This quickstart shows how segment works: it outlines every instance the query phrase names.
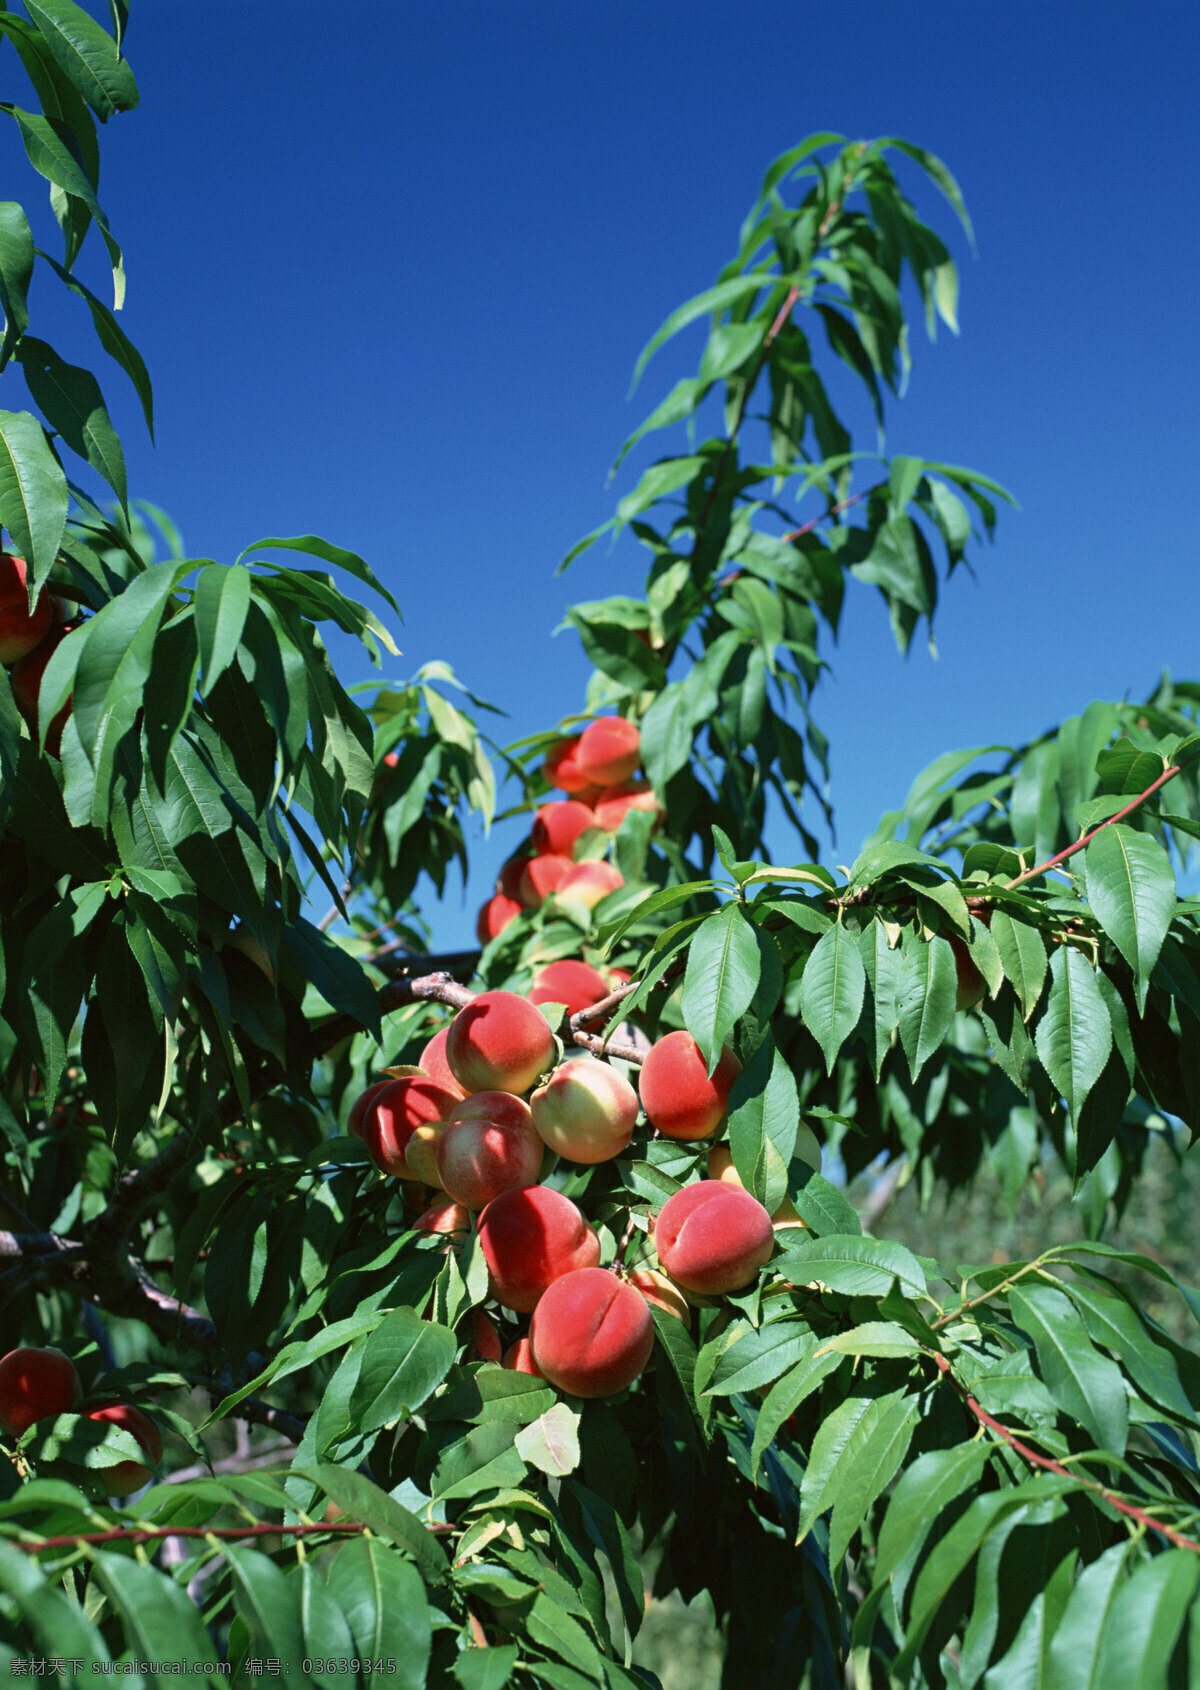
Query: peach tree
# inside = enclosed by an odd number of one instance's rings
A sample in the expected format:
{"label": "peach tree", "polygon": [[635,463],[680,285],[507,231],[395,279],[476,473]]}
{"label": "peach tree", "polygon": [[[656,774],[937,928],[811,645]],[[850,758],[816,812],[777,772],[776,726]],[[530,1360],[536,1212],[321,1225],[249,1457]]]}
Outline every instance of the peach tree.
{"label": "peach tree", "polygon": [[[824,862],[811,818],[829,814],[828,746],[813,710],[846,592],[876,588],[903,653],[1008,495],[981,473],[881,449],[884,414],[909,369],[909,308],[956,327],[956,265],[909,195],[935,188],[965,225],[959,190],[940,161],[906,142],[816,135],[772,163],[721,276],[666,320],[637,365],[692,323],[707,327],[695,376],[679,381],[620,451],[644,464],[607,525],[645,548],[645,590],[570,610],[593,673],[578,716],[502,750],[447,664],[364,685],[338,679],[320,630],[330,623],[380,663],[396,604],[364,559],[313,535],[258,539],[232,562],[188,557],[166,516],[134,500],[98,378],[30,332],[31,281],[65,289],[153,423],[151,380],[122,326],[122,253],[99,200],[98,124],[137,105],[119,0],[103,26],[71,0],[29,0],[0,19],[32,93],[2,105],[49,190],[50,214],[0,204],[0,362],[20,370],[30,407],[0,417],[0,1137],[0,1656],[14,1676],[50,1659],[69,1679],[163,1662],[294,1681],[564,1690],[650,1686],[636,1640],[650,1594],[707,1595],[725,1640],[725,1686],[1157,1687],[1200,1673],[1200,1372],[1194,1348],[1146,1312],[1153,1280],[1177,1298],[1181,1332],[1200,1304],[1157,1260],[1107,1245],[1155,1137],[1181,1155],[1200,1116],[1198,906],[1176,883],[1200,824],[1198,687],[1165,680],[1143,703],[1098,700],[1027,746],[947,751],[845,868]],[[1074,1178],[1080,1237],[1015,1262],[959,1263],[915,1255],[849,1202],[847,1179],[902,1170],[926,1196],[993,1178],[1011,1201],[1051,1156]],[[495,808],[499,771],[513,847],[470,952],[438,953],[430,904]],[[830,393],[835,362],[864,390],[880,439],[857,446]],[[675,450],[647,462],[648,438],[665,430]]]}

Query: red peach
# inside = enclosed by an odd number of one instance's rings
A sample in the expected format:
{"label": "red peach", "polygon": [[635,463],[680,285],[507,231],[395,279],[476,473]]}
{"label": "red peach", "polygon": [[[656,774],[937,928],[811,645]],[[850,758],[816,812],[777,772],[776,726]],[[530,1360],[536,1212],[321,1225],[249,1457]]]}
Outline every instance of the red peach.
{"label": "red peach", "polygon": [[425,1186],[442,1190],[442,1183],[438,1172],[436,1157],[438,1144],[450,1125],[449,1119],[430,1122],[420,1122],[412,1131],[405,1146],[404,1158],[410,1175]]}
{"label": "red peach", "polygon": [[640,761],[640,735],[636,725],[621,716],[595,720],[583,730],[575,756],[575,764],[585,781],[608,787],[618,785],[630,779]]}
{"label": "red peach", "polygon": [[718,1180],[704,1180],[682,1188],[668,1199],[655,1220],[654,1241],[662,1267],[684,1289],[707,1295],[719,1295],[748,1286],[771,1255],[774,1239],[771,1218],[765,1208],[744,1189]]}
{"label": "red peach", "polygon": [[577,841],[586,830],[596,825],[594,813],[589,806],[575,799],[544,804],[537,812],[532,827],[531,839],[536,853],[571,856]]}
{"label": "red peach", "polygon": [[435,1202],[412,1222],[413,1229],[434,1233],[445,1234],[470,1230],[470,1214],[466,1208],[447,1196]]}
{"label": "red peach", "polygon": [[577,1397],[598,1398],[625,1389],[645,1368],[653,1351],[654,1329],[647,1302],[635,1289],[604,1268],[591,1267],[574,1270],[554,1280],[534,1308],[529,1335],[532,1356],[545,1379]]}
{"label": "red peach", "polygon": [[562,897],[569,897],[584,904],[589,909],[593,908],[604,898],[624,884],[623,875],[609,862],[594,859],[573,864],[558,884],[557,891]]}
{"label": "red peach", "polygon": [[348,1135],[362,1137],[362,1125],[366,1112],[375,1098],[388,1086],[394,1083],[393,1078],[386,1078],[373,1084],[360,1094],[352,1106],[347,1121],[346,1128]]}
{"label": "red peach", "polygon": [[544,902],[545,898],[557,889],[562,881],[574,866],[570,856],[558,854],[542,854],[527,859],[522,874],[520,884],[520,901],[525,908],[537,908]]}
{"label": "red peach", "polygon": [[576,1205],[562,1193],[543,1185],[511,1189],[497,1197],[482,1212],[477,1223],[480,1243],[489,1272],[490,1294],[503,1306],[519,1312],[531,1312],[549,1284],[566,1272],[599,1264],[600,1242]]}
{"label": "red peach", "polygon": [[574,735],[558,742],[547,755],[543,768],[548,784],[571,793],[575,793],[593,783],[579,768],[575,757],[581,736]]}
{"label": "red peach", "polygon": [[437,1141],[436,1154],[439,1182],[451,1197],[471,1210],[480,1210],[505,1191],[535,1185],[541,1168],[543,1145],[535,1130],[487,1120],[464,1120],[451,1123]]}
{"label": "red peach", "polygon": [[447,1061],[463,1091],[501,1090],[518,1093],[526,1090],[553,1063],[555,1048],[553,1034],[538,1008],[516,993],[487,990],[458,1012],[451,1024],[446,1045]]}
{"label": "red peach", "polygon": [[543,1142],[559,1155],[579,1163],[592,1164],[612,1159],[628,1146],[638,1114],[638,1095],[628,1081],[608,1064],[590,1056],[572,1058],[558,1065],[545,1083],[533,1093],[531,1103],[533,1122]]}
{"label": "red peach", "polygon": [[363,1117],[361,1135],[372,1158],[383,1171],[401,1178],[411,1177],[405,1159],[406,1143],[419,1123],[444,1120],[459,1099],[457,1095],[446,1090],[424,1075],[419,1074],[395,1080],[371,1101]]}
{"label": "red peach", "polygon": [[464,1095],[449,1066],[446,1056],[446,1047],[450,1025],[448,1022],[434,1034],[422,1049],[417,1065],[440,1087],[460,1097]]}
{"label": "red peach", "polygon": [[[84,1417],[99,1422],[115,1425],[135,1438],[152,1465],[157,1466],[162,1459],[163,1443],[158,1426],[134,1405],[122,1402],[113,1402],[86,1411]],[[117,1497],[128,1496],[149,1482],[154,1476],[145,1464],[132,1460],[123,1460],[112,1466],[96,1470],[107,1495]]]}
{"label": "red peach", "polygon": [[476,924],[476,936],[482,947],[498,936],[522,911],[525,906],[517,900],[498,892],[483,904],[479,911]]}
{"label": "red peach", "polygon": [[568,1015],[573,1015],[599,1002],[608,995],[611,989],[603,975],[584,961],[569,959],[548,964],[534,976],[533,986],[527,1000],[535,1004],[552,1002],[565,1004]]}
{"label": "red peach", "polygon": [[489,1121],[511,1126],[521,1131],[532,1131],[533,1119],[530,1105],[521,1098],[511,1093],[497,1090],[485,1090],[468,1095],[456,1104],[449,1117],[450,1124],[465,1121]]}
{"label": "red peach", "polygon": [[[733,1163],[732,1153],[727,1145],[722,1144],[712,1147],[707,1156],[707,1178],[742,1188],[743,1183]],[[799,1127],[795,1155],[819,1171],[821,1166],[820,1146],[811,1130],[802,1122]],[[802,1226],[806,1225],[797,1212],[790,1198],[785,1196],[771,1216],[773,1227]]]}
{"label": "red peach", "polygon": [[31,613],[29,607],[27,564],[22,557],[0,552],[0,665],[11,666],[35,648],[51,628],[52,614],[49,598],[44,592],[40,594]]}
{"label": "red peach", "polygon": [[690,1307],[682,1293],[665,1274],[649,1268],[637,1268],[629,1272],[628,1281],[646,1300],[650,1305],[657,1306],[678,1319],[686,1326],[690,1326]]}
{"label": "red peach", "polygon": [[642,1105],[652,1126],[664,1137],[679,1140],[694,1140],[712,1136],[724,1119],[730,1091],[741,1066],[731,1049],[725,1046],[712,1077],[707,1076],[705,1060],[692,1036],[683,1029],[664,1036],[652,1046],[642,1066],[638,1086]]}
{"label": "red peach", "polygon": [[505,1368],[537,1377],[543,1377],[533,1358],[528,1336],[523,1336],[514,1342],[505,1353],[502,1364]]}
{"label": "red peach", "polygon": [[[51,628],[44,638],[13,665],[10,676],[14,701],[33,732],[37,733],[40,689],[44,673],[54,652],[72,628],[56,626]],[[71,700],[69,695],[67,701],[49,722],[46,734],[46,749],[54,756],[58,756],[62,732],[70,712]]]}
{"label": "red peach", "polygon": [[655,794],[646,781],[625,783],[605,791],[597,801],[594,809],[595,823],[607,832],[614,833],[618,830],[626,814],[632,809],[647,810],[660,818],[664,811]]}
{"label": "red peach", "polygon": [[468,1344],[468,1359],[476,1359],[499,1364],[502,1360],[502,1344],[495,1325],[482,1309],[476,1308],[471,1310],[464,1323]]}
{"label": "red peach", "polygon": [[82,1394],[82,1385],[74,1365],[64,1353],[56,1348],[21,1347],[11,1351],[0,1360],[0,1429],[12,1437],[19,1437],[36,1421],[70,1411]]}
{"label": "red peach", "polygon": [[531,853],[526,850],[509,859],[502,867],[496,883],[496,891],[511,900],[519,901],[520,883],[525,866]]}

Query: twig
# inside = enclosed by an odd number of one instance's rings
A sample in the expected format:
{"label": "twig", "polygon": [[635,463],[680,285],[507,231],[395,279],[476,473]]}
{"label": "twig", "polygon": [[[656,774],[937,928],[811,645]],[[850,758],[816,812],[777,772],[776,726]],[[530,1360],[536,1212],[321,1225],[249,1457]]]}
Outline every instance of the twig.
{"label": "twig", "polygon": [[783,535],[782,542],[789,543],[810,533],[822,522],[852,506],[868,496],[873,489],[867,489],[838,502],[820,515],[799,527]]}
{"label": "twig", "polygon": [[1114,815],[1105,819],[1074,843],[1037,866],[1031,868],[1006,883],[1006,889],[1011,890],[1029,880],[1049,871],[1081,850],[1103,829],[1116,823],[1131,813],[1171,779],[1181,772],[1181,766],[1170,766],[1145,790]]}
{"label": "twig", "polygon": [[984,1409],[953,1372],[947,1359],[931,1350],[927,1352],[980,1424],[994,1432],[1030,1465],[1071,1479],[1101,1497],[1119,1512],[1143,1526],[1160,1534],[1173,1544],[1200,1554],[1200,1544],[1121,1498],[1099,1482],[1085,1477],[1052,1458],[1041,1454],[1022,1441]]}
{"label": "twig", "polygon": [[[8,1539],[17,1547],[34,1554],[49,1549],[120,1541],[137,1544],[158,1541],[168,1538],[194,1537],[231,1541],[270,1535],[308,1536],[320,1533],[361,1533],[372,1529],[363,1521],[334,1521],[306,1524],[265,1523],[228,1528],[170,1526],[161,1528],[115,1528],[102,1532],[67,1534],[53,1537]],[[452,1531],[451,1526],[434,1523],[424,1528],[435,1533]]]}

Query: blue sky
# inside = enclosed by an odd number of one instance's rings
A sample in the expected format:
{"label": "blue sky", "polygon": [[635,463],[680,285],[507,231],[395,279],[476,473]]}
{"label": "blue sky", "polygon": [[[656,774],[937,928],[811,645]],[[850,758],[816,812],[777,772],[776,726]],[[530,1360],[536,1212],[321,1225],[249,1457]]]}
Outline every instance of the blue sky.
{"label": "blue sky", "polygon": [[[831,739],[841,862],[928,761],[946,748],[1025,739],[1095,698],[1147,692],[1163,666],[1197,678],[1198,246],[1200,18],[1191,4],[853,4],[494,0],[350,0],[334,10],[310,0],[135,0],[127,46],[144,102],[105,130],[102,198],[128,258],[126,325],[156,380],[158,447],[151,448],[118,372],[99,371],[129,455],[131,488],[172,512],[192,554],[228,559],[260,534],[317,532],[366,555],[405,612],[398,676],[437,656],[509,713],[505,740],[553,723],[580,705],[589,666],[572,634],[549,638],[567,602],[639,588],[639,548],[597,549],[556,581],[562,553],[613,509],[604,478],[621,440],[700,353],[701,328],[652,365],[634,402],[625,398],[636,353],[670,309],[715,278],[769,159],[814,129],[904,136],[938,153],[960,179],[976,228],[974,257],[959,237],[961,337],[917,338],[909,394],[893,411],[887,447],[974,466],[1010,486],[1022,506],[946,589],[933,662],[919,640],[901,662],[874,592],[855,589],[814,712]],[[465,902],[455,889],[435,923],[438,943],[461,944],[519,827],[511,822],[480,850]],[[41,283],[32,327],[99,370],[82,324],[77,335]],[[370,665],[334,643],[343,676],[367,679]],[[924,192],[917,199],[949,240],[953,220]],[[27,171],[9,192],[31,197]]]}

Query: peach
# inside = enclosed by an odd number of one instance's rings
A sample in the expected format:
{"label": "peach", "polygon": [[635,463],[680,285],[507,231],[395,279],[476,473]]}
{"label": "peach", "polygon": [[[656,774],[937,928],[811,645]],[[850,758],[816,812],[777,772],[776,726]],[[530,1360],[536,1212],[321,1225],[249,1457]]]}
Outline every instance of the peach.
{"label": "peach", "polygon": [[[742,1189],[743,1183],[733,1163],[731,1151],[727,1145],[721,1144],[713,1147],[707,1154],[707,1175],[710,1180],[719,1180]],[[821,1164],[820,1146],[810,1128],[800,1123],[795,1154],[819,1172]],[[785,1197],[771,1216],[773,1227],[806,1226],[797,1212],[790,1198]]]}
{"label": "peach", "polygon": [[639,1108],[637,1092],[612,1066],[591,1056],[571,1058],[557,1066],[546,1082],[533,1093],[531,1104],[533,1122],[541,1139],[557,1154],[579,1163],[592,1164],[612,1159],[625,1149],[631,1138]]}
{"label": "peach", "polygon": [[436,1154],[439,1183],[454,1200],[475,1211],[483,1208],[499,1195],[514,1188],[533,1186],[537,1182],[542,1160],[542,1142],[531,1126],[525,1127],[483,1119],[452,1122],[437,1141]]}
{"label": "peach", "polygon": [[489,1121],[512,1126],[521,1130],[532,1130],[533,1118],[529,1104],[512,1093],[496,1090],[485,1090],[468,1095],[456,1104],[449,1117],[450,1124],[465,1121]]}
{"label": "peach", "polygon": [[502,867],[496,883],[496,891],[512,900],[519,900],[521,877],[532,852],[523,851],[508,860]]}
{"label": "peach", "polygon": [[29,606],[27,564],[22,557],[0,552],[0,665],[11,666],[30,653],[43,639],[52,626],[52,611],[46,593],[40,593],[31,614]]}
{"label": "peach", "polygon": [[694,1140],[712,1136],[725,1117],[730,1091],[741,1066],[731,1049],[725,1046],[712,1076],[707,1076],[705,1059],[692,1036],[682,1029],[665,1035],[652,1046],[642,1066],[638,1088],[643,1108],[652,1126],[664,1137],[679,1140]]}
{"label": "peach", "polygon": [[532,828],[532,842],[536,853],[571,856],[576,842],[587,829],[597,824],[591,807],[573,799],[546,804],[537,811]]}
{"label": "peach", "polygon": [[[33,732],[37,733],[40,689],[45,669],[58,646],[72,629],[55,625],[44,638],[13,665],[10,678],[14,701]],[[58,755],[63,730],[70,712],[71,700],[69,696],[66,702],[49,723],[46,734],[46,748],[54,756]],[[0,628],[4,614],[0,610]]]}
{"label": "peach", "polygon": [[70,1411],[82,1394],[82,1385],[74,1365],[64,1353],[56,1348],[21,1347],[11,1351],[0,1360],[0,1429],[12,1437],[19,1437],[36,1421]]}
{"label": "peach", "polygon": [[520,882],[520,901],[524,908],[537,908],[544,902],[545,898],[557,889],[564,878],[574,866],[571,857],[560,854],[541,854],[526,859]]}
{"label": "peach", "polygon": [[645,1368],[653,1351],[654,1329],[648,1305],[638,1292],[607,1269],[586,1267],[563,1274],[548,1287],[533,1312],[529,1334],[531,1354],[546,1380],[577,1397],[598,1398],[625,1389]]}
{"label": "peach", "polygon": [[655,1220],[654,1241],[662,1267],[680,1287],[705,1295],[719,1295],[748,1286],[771,1255],[774,1241],[771,1218],[765,1208],[744,1189],[718,1180],[704,1180],[682,1188],[667,1200]]}
{"label": "peach", "polygon": [[349,1135],[361,1137],[363,1119],[373,1100],[388,1086],[395,1082],[390,1078],[386,1078],[369,1086],[356,1100],[350,1110],[345,1129]]}
{"label": "peach", "polygon": [[613,864],[595,859],[573,864],[562,878],[556,889],[563,897],[570,897],[582,903],[590,909],[595,907],[601,900],[624,884],[623,877]]}
{"label": "peach", "polygon": [[482,1309],[476,1308],[471,1310],[462,1325],[468,1344],[467,1360],[480,1360],[499,1364],[502,1360],[502,1344],[495,1325]]}
{"label": "peach", "polygon": [[446,1056],[446,1047],[449,1030],[449,1022],[434,1034],[422,1049],[417,1065],[442,1088],[461,1097],[462,1090],[450,1069]]}
{"label": "peach", "polygon": [[607,832],[614,833],[618,830],[626,814],[632,809],[646,810],[660,816],[665,812],[653,791],[645,781],[625,783],[604,791],[596,803],[594,809],[595,824]]}
{"label": "peach", "polygon": [[411,1177],[405,1158],[407,1142],[418,1123],[445,1120],[460,1097],[436,1084],[430,1077],[419,1074],[394,1080],[369,1103],[362,1121],[361,1136],[372,1158],[383,1172],[402,1178]]}
{"label": "peach", "polygon": [[414,1128],[405,1145],[404,1158],[410,1175],[425,1186],[442,1189],[436,1158],[438,1144],[450,1125],[449,1119],[430,1122],[421,1122]]}
{"label": "peach", "polygon": [[[163,1451],[162,1438],[158,1426],[134,1405],[122,1402],[113,1402],[85,1411],[85,1417],[94,1421],[115,1425],[135,1438],[153,1467],[161,1462]],[[153,1474],[143,1463],[130,1459],[95,1471],[108,1496],[121,1497],[130,1495],[152,1480]]]}
{"label": "peach", "polygon": [[435,1202],[416,1218],[412,1224],[414,1229],[433,1233],[446,1234],[470,1230],[470,1214],[466,1208],[448,1197],[444,1197]]}
{"label": "peach", "polygon": [[514,1342],[504,1354],[502,1364],[505,1368],[538,1377],[543,1377],[533,1358],[528,1336],[523,1336]]}
{"label": "peach", "polygon": [[627,1273],[628,1282],[644,1297],[648,1304],[658,1307],[677,1318],[686,1326],[690,1325],[690,1307],[679,1288],[664,1274],[650,1268],[636,1268]]}
{"label": "peach", "polygon": [[574,735],[558,742],[548,754],[543,766],[543,771],[549,785],[574,794],[592,784],[591,778],[581,771],[575,759],[581,735]]}
{"label": "peach", "polygon": [[481,906],[476,920],[476,936],[482,947],[498,936],[522,911],[525,906],[517,900],[502,893],[497,893]]}
{"label": "peach", "polygon": [[490,1202],[479,1217],[478,1228],[481,1247],[489,1272],[490,1295],[503,1306],[521,1313],[531,1312],[548,1286],[560,1276],[576,1269],[599,1264],[600,1241],[576,1205],[562,1193],[543,1185],[510,1189]]}
{"label": "peach", "polygon": [[530,1002],[535,1004],[552,1002],[564,1004],[570,1016],[594,1005],[610,994],[611,988],[600,972],[581,960],[568,959],[549,964],[534,975],[533,988],[527,995]]}
{"label": "peach", "polygon": [[640,735],[636,725],[621,716],[594,720],[583,731],[574,755],[575,765],[586,782],[608,787],[622,784],[631,778],[640,760]]}
{"label": "peach", "polygon": [[465,1093],[487,1090],[523,1092],[552,1065],[556,1044],[547,1022],[536,1007],[516,993],[495,990],[482,993],[455,1015],[447,1037],[446,1056],[452,1072]]}

